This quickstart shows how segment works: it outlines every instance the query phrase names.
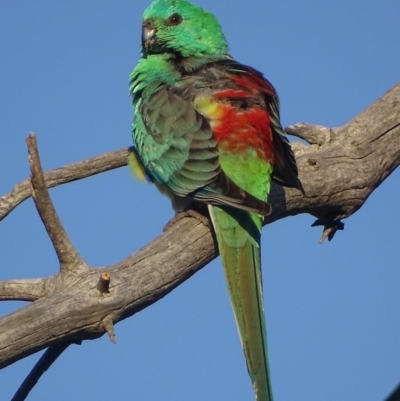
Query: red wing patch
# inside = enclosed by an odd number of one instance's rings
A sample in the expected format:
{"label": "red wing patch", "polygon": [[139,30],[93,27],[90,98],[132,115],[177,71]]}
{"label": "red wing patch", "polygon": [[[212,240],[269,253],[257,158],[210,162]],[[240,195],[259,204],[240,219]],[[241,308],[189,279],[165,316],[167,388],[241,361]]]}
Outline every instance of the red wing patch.
{"label": "red wing patch", "polygon": [[259,93],[263,91],[272,97],[276,97],[276,92],[272,85],[255,71],[248,70],[250,71],[246,74],[237,75],[232,73],[229,77],[238,84],[243,87]]}
{"label": "red wing patch", "polygon": [[217,99],[229,98],[233,98],[236,99],[241,98],[247,98],[252,96],[247,92],[242,90],[240,90],[228,89],[217,93],[213,96]]}
{"label": "red wing patch", "polygon": [[227,90],[215,94],[214,98],[219,100],[226,99],[228,102],[218,103],[218,111],[219,117],[214,120],[212,124],[214,134],[217,140],[219,147],[230,152],[244,154],[251,148],[255,149],[258,157],[271,163],[273,163],[272,135],[270,118],[267,112],[255,106],[247,109],[239,109],[229,103],[229,99],[242,98],[251,96],[248,92],[231,90]]}

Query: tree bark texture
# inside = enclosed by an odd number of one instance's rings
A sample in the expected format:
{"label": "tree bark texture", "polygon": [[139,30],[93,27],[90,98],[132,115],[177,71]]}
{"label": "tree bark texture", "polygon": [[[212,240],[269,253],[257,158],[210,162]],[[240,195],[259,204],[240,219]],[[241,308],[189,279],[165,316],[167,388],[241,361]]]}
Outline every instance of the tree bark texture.
{"label": "tree bark texture", "polygon": [[[115,341],[113,324],[131,316],[162,298],[218,255],[209,227],[191,217],[183,218],[142,249],[117,264],[99,269],[88,266],[79,256],[64,231],[46,194],[48,188],[126,165],[127,148],[44,173],[32,171],[32,179],[16,185],[12,191],[0,198],[0,221],[33,193],[36,205],[59,257],[60,265],[58,273],[49,278],[0,282],[0,300],[26,300],[34,302],[0,319],[0,369],[5,367],[33,353],[62,342],[78,342],[99,337],[106,333]],[[353,214],[362,206],[369,196],[400,164],[400,83],[351,121],[341,127],[331,128],[305,124],[297,124],[286,129],[288,133],[304,139],[308,144],[294,142],[293,146],[305,195],[296,190],[274,186],[270,198],[274,211],[266,220],[267,224],[290,215],[309,213],[318,218],[315,224],[324,226],[324,237],[331,239],[337,230],[343,228],[341,220]]]}

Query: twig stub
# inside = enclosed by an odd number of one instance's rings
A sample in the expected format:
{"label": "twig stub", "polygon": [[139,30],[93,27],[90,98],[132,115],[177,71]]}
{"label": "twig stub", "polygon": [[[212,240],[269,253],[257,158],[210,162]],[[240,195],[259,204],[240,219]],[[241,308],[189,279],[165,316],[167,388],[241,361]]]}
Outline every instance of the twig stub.
{"label": "twig stub", "polygon": [[109,291],[110,281],[111,277],[109,273],[105,272],[104,271],[101,275],[99,280],[97,284],[97,288],[100,292],[102,294],[108,294],[111,292]]}
{"label": "twig stub", "polygon": [[323,233],[319,241],[321,245],[327,238],[329,242],[330,241],[331,241],[338,230],[339,231],[344,230],[344,228],[345,224],[340,220],[336,220],[328,221],[320,219],[317,219],[312,225],[312,227],[323,226],[324,228]]}
{"label": "twig stub", "polygon": [[113,319],[112,320],[111,316],[107,316],[103,321],[103,327],[106,332],[107,332],[112,343],[116,344],[117,343],[116,339],[116,335],[115,335]]}

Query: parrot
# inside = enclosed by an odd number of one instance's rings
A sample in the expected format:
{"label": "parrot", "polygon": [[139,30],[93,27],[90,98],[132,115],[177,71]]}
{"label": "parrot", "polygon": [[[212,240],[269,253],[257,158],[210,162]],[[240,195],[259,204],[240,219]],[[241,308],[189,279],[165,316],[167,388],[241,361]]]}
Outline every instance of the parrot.
{"label": "parrot", "polygon": [[137,178],[153,182],[161,192],[169,197],[176,212],[183,211],[201,204],[208,210],[215,233],[237,326],[256,401],[273,401],[273,396],[269,369],[261,267],[260,240],[264,216],[268,216],[272,209],[268,199],[272,181],[285,186],[303,190],[293,152],[280,122],[279,100],[275,89],[262,73],[251,67],[238,62],[229,53],[228,44],[220,24],[213,14],[186,0],[154,0],[144,12],[142,19],[141,57],[129,78],[134,116],[132,127],[134,145],[127,161]]}

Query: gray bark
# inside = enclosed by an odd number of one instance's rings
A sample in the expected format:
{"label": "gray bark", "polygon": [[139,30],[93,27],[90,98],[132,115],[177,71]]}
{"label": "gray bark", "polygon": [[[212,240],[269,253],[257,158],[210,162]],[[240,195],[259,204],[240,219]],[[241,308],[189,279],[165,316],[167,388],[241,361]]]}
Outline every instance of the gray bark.
{"label": "gray bark", "polygon": [[[99,337],[107,332],[114,341],[113,324],[129,317],[159,300],[217,256],[217,252],[209,227],[194,218],[186,217],[170,227],[160,236],[145,247],[117,264],[97,270],[89,266],[80,258],[63,229],[54,210],[46,188],[69,182],[125,165],[128,149],[117,151],[42,174],[39,161],[31,156],[32,184],[28,180],[17,185],[11,192],[0,198],[0,219],[4,218],[33,192],[37,207],[58,255],[60,263],[59,272],[52,277],[32,280],[17,280],[0,282],[0,300],[29,300],[34,302],[7,316],[0,318],[0,368],[4,368],[30,354],[62,342],[78,342]],[[370,195],[395,169],[400,163],[400,83],[366,110],[345,125],[331,129],[314,125],[298,124],[287,129],[288,133],[305,139],[310,145],[298,143],[293,144],[305,195],[295,190],[274,186],[270,198],[274,211],[266,220],[267,224],[290,215],[309,213],[317,217],[316,223],[324,226],[324,237],[331,239],[337,230],[342,228],[341,220],[353,214],[360,208]],[[104,272],[110,273],[110,287],[103,292],[99,283]],[[30,153],[35,148],[31,136]]]}

